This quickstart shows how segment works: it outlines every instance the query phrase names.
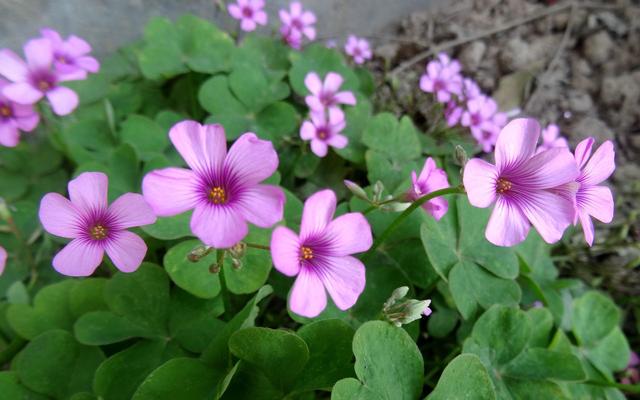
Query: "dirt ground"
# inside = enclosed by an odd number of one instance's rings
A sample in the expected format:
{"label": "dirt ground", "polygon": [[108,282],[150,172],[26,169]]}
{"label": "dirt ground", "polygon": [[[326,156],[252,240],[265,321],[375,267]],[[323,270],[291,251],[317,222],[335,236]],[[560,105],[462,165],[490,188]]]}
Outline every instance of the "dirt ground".
{"label": "dirt ground", "polygon": [[377,99],[379,107],[409,114],[429,127],[430,97],[418,90],[417,83],[428,61],[441,50],[461,61],[465,75],[474,78],[485,92],[497,99],[502,111],[521,110],[521,114],[538,118],[542,124],[557,123],[573,147],[589,135],[598,141],[613,140],[616,146],[616,172],[610,180],[616,199],[616,217],[611,225],[596,223],[596,242],[591,249],[585,245],[579,230],[555,250],[562,275],[579,278],[612,294],[627,311],[627,332],[637,340],[640,317],[640,114],[640,1],[581,2],[506,0],[461,0],[448,2],[447,6],[435,12],[415,13],[385,34],[375,38],[377,76],[382,86]]}

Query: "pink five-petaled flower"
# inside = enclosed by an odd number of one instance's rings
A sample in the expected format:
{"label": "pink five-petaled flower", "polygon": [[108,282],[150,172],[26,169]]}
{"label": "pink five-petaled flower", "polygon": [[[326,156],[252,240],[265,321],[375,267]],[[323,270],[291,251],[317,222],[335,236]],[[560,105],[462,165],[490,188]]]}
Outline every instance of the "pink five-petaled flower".
{"label": "pink five-petaled flower", "polygon": [[615,170],[615,156],[614,147],[612,141],[606,141],[591,155],[594,139],[589,137],[577,145],[575,151],[575,159],[581,174],[576,178],[579,186],[576,196],[576,215],[574,223],[579,219],[582,226],[586,242],[591,246],[594,239],[594,229],[591,217],[608,224],[613,220],[614,208],[614,203],[611,191],[607,186],[598,185],[608,178]]}
{"label": "pink five-petaled flower", "polygon": [[24,47],[27,63],[18,57],[15,53],[8,49],[0,50],[0,75],[4,76],[13,82],[3,88],[3,94],[8,98],[17,103],[26,105],[35,103],[45,96],[49,101],[54,112],[59,115],[66,115],[72,112],[78,105],[78,95],[72,90],[58,84],[63,81],[83,79],[87,74],[81,70],[68,73],[59,72],[52,69],[53,59],[53,51],[51,43],[47,38],[29,40]]}
{"label": "pink five-petaled flower", "polygon": [[489,152],[495,144],[501,129],[506,123],[507,118],[505,114],[498,111],[497,103],[490,97],[481,95],[471,100],[467,101],[467,110],[463,112],[461,119],[461,125],[469,127],[473,136],[481,146],[484,152]]}
{"label": "pink five-petaled flower", "polygon": [[327,155],[329,146],[339,149],[346,147],[348,143],[348,138],[340,133],[346,126],[343,112],[337,108],[330,108],[328,114],[328,120],[325,112],[314,112],[310,113],[311,121],[307,120],[303,122],[300,131],[300,137],[306,141],[310,140],[313,153],[320,157],[324,157]]}
{"label": "pink five-petaled flower", "polygon": [[280,162],[271,142],[259,139],[254,133],[246,133],[239,137],[228,152],[224,129],[219,124],[201,125],[194,121],[182,121],[173,126],[169,133],[170,140],[191,169],[177,168],[168,168],[152,171],[144,177],[142,186],[144,197],[158,216],[172,216],[194,209],[190,224],[192,232],[205,244],[217,248],[229,248],[241,241],[248,233],[248,222],[263,228],[270,227],[282,219],[285,198],[284,193],[278,186],[259,184],[275,172]]}
{"label": "pink five-petaled flower", "polygon": [[62,73],[72,73],[84,71],[86,78],[86,73],[98,73],[100,66],[99,62],[95,58],[88,55],[92,50],[90,45],[85,40],[74,35],[69,36],[65,41],[57,31],[47,28],[41,30],[42,36],[50,41],[53,52],[53,60],[55,69]]}
{"label": "pink five-petaled flower", "polygon": [[336,206],[336,196],[332,190],[323,190],[314,194],[305,201],[299,235],[284,226],[277,227],[272,234],[271,249],[273,262],[276,269],[287,276],[297,276],[289,298],[290,309],[297,314],[311,318],[320,314],[326,306],[326,289],[337,307],[342,310],[347,310],[354,305],[365,286],[365,268],[361,261],[350,255],[366,251],[372,246],[372,235],[370,225],[361,213],[348,213],[333,219]]}
{"label": "pink five-petaled flower", "polygon": [[[412,170],[412,190],[409,191],[408,196],[413,202],[426,194],[449,187],[448,180],[445,171],[437,167],[435,162],[430,156],[425,162],[424,166],[419,176],[417,176],[416,172]],[[422,204],[423,209],[437,220],[441,219],[448,209],[448,201],[442,197],[437,197]]]}
{"label": "pink five-petaled flower", "polygon": [[351,91],[338,91],[343,82],[343,78],[340,74],[333,72],[329,72],[325,77],[323,82],[316,72],[309,72],[306,76],[304,81],[307,89],[312,93],[305,98],[307,104],[312,111],[321,112],[331,108],[337,108],[339,104],[356,105],[356,99],[354,95]]}
{"label": "pink five-petaled flower", "polygon": [[301,3],[297,1],[290,3],[289,10],[283,9],[279,10],[279,16],[282,24],[280,31],[286,42],[292,47],[298,49],[302,41],[302,37],[305,36],[310,40],[314,40],[316,36],[316,31],[314,25],[316,22],[316,17],[313,12],[303,10]]}
{"label": "pink five-petaled flower", "polygon": [[1,246],[0,247],[0,276],[3,273],[6,265],[7,257],[7,253],[5,249]]}
{"label": "pink five-petaled flower", "polygon": [[425,92],[435,94],[438,102],[447,103],[451,99],[452,95],[460,96],[462,91],[462,77],[460,73],[461,66],[457,60],[452,60],[444,53],[440,53],[437,60],[433,60],[428,63],[426,69],[426,73],[421,76],[420,83],[420,88]]}
{"label": "pink five-petaled flower", "polygon": [[545,150],[556,147],[568,148],[568,142],[564,137],[560,136],[560,132],[559,127],[555,124],[549,124],[546,128],[542,130],[542,144],[538,147],[536,152],[538,153]]}
{"label": "pink five-petaled flower", "polygon": [[20,131],[29,132],[36,128],[39,122],[39,114],[34,110],[32,105],[21,105],[10,100],[2,94],[2,89],[9,83],[0,77],[0,146],[15,147],[18,143],[20,139]]}
{"label": "pink five-petaled flower", "polygon": [[267,13],[263,10],[264,6],[264,0],[237,0],[236,3],[229,4],[228,9],[230,15],[235,19],[242,21],[240,26],[243,31],[249,32],[255,30],[258,25],[266,25],[268,20]]}
{"label": "pink five-petaled flower", "polygon": [[90,276],[100,264],[105,251],[118,269],[124,272],[133,272],[138,268],[145,256],[147,249],[145,242],[137,235],[125,229],[154,223],[157,219],[151,208],[140,194],[127,193],[118,198],[109,207],[107,198],[108,186],[108,179],[105,174],[98,172],[85,172],[69,182],[68,187],[70,200],[57,193],[49,193],[43,197],[40,205],[39,218],[45,230],[53,235],[73,239],[53,258],[53,266],[59,273],[70,276]]}
{"label": "pink five-petaled flower", "polygon": [[497,140],[495,152],[495,166],[477,158],[471,160],[465,165],[463,181],[471,204],[476,207],[485,208],[495,203],[485,234],[487,239],[492,243],[499,246],[512,246],[521,242],[525,239],[532,223],[546,242],[553,243],[560,239],[567,226],[573,222],[575,211],[574,205],[577,186],[574,182],[579,173],[575,160],[567,149],[555,148],[534,155],[540,132],[540,126],[534,119],[520,118],[512,121],[503,128]]}
{"label": "pink five-petaled flower", "polygon": [[366,60],[370,60],[372,57],[372,52],[368,41],[363,38],[359,38],[354,35],[350,35],[348,38],[344,48],[346,53],[351,56],[356,64],[363,64]]}

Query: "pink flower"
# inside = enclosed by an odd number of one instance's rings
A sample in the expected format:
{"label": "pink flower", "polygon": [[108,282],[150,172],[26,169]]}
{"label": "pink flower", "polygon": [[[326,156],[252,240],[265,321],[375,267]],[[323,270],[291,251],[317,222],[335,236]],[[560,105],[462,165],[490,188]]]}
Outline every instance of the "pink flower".
{"label": "pink flower", "polygon": [[72,90],[58,84],[64,81],[83,79],[87,74],[83,71],[76,71],[69,74],[52,70],[53,58],[53,51],[51,43],[48,39],[41,38],[28,41],[24,48],[27,64],[9,49],[0,50],[0,75],[4,76],[13,82],[3,88],[2,92],[6,97],[15,102],[26,105],[33,104],[46,96],[50,103],[54,112],[59,115],[66,115],[72,112],[78,105],[78,95]]}
{"label": "pink flower", "polygon": [[363,64],[366,60],[370,60],[372,57],[372,52],[369,45],[368,41],[363,38],[359,38],[351,34],[348,38],[344,48],[346,53],[351,56],[356,64]]}
{"label": "pink flower", "polygon": [[329,146],[340,149],[346,147],[348,143],[348,138],[340,133],[346,126],[343,112],[336,108],[331,108],[328,113],[329,115],[328,121],[325,112],[312,112],[310,115],[312,121],[306,120],[302,125],[300,131],[300,137],[306,141],[311,140],[311,150],[319,157],[326,157]]}
{"label": "pink flower", "polygon": [[357,100],[351,91],[338,91],[343,82],[343,78],[340,74],[333,72],[329,72],[325,77],[323,83],[317,73],[311,72],[306,75],[305,82],[307,89],[312,93],[305,98],[307,104],[313,112],[323,112],[328,108],[338,108],[339,104],[355,105]]}
{"label": "pink flower", "polygon": [[271,142],[259,139],[254,133],[245,133],[232,145],[228,152],[224,129],[219,124],[201,125],[194,121],[182,121],[173,126],[169,133],[170,140],[191,169],[177,168],[172,167],[150,172],[144,177],[142,185],[144,197],[158,216],[172,216],[194,209],[190,224],[192,232],[205,244],[217,248],[229,248],[241,241],[248,233],[248,222],[263,228],[270,227],[282,219],[285,194],[278,186],[259,184],[277,170],[279,160]]}
{"label": "pink flower", "polygon": [[326,306],[326,289],[337,307],[342,310],[347,310],[354,305],[365,286],[365,266],[351,254],[367,251],[372,246],[372,235],[370,225],[361,213],[348,213],[333,219],[336,206],[336,196],[332,190],[322,190],[309,197],[304,206],[299,236],[286,227],[280,226],[274,230],[271,242],[272,259],[276,269],[287,276],[297,276],[289,298],[290,309],[297,314],[310,318],[319,315]]}
{"label": "pink flower", "polygon": [[444,112],[445,118],[448,126],[451,127],[457,125],[461,118],[464,111],[462,107],[454,100],[450,100],[446,105]]}
{"label": "pink flower", "polygon": [[53,52],[53,60],[55,69],[62,73],[72,73],[85,71],[85,78],[87,73],[98,73],[100,65],[96,59],[88,55],[92,50],[90,45],[85,40],[74,35],[69,36],[66,40],[62,39],[59,33],[54,30],[47,28],[41,30],[42,36],[50,41]]}
{"label": "pink flower", "polygon": [[556,147],[569,148],[568,143],[566,139],[560,135],[559,127],[555,124],[549,124],[546,128],[542,130],[542,144],[538,148],[536,152],[538,153],[545,150]]}
{"label": "pink flower", "polygon": [[533,119],[522,118],[513,120],[503,128],[497,140],[495,152],[495,166],[477,158],[470,160],[465,166],[463,181],[471,204],[476,207],[485,208],[496,203],[485,232],[486,238],[492,243],[499,246],[510,246],[521,243],[526,237],[532,223],[546,242],[553,243],[560,239],[565,229],[574,219],[574,202],[577,185],[571,183],[575,181],[579,173],[575,161],[567,149],[556,148],[534,155],[540,132],[540,125]]}
{"label": "pink flower", "polygon": [[627,368],[629,368],[637,366],[640,364],[640,358],[636,352],[635,351],[631,351],[629,360]]}
{"label": "pink flower", "polygon": [[422,313],[423,315],[428,317],[429,316],[432,314],[432,310],[430,308],[431,300],[429,299],[426,300],[427,303]]}
{"label": "pink flower", "polygon": [[236,3],[229,4],[228,9],[230,15],[235,19],[241,21],[241,30],[249,32],[255,30],[258,25],[267,25],[268,17],[264,9],[264,0],[237,0]]}
{"label": "pink flower", "polygon": [[[437,167],[433,159],[430,156],[425,162],[423,169],[418,177],[415,171],[412,171],[412,190],[408,193],[408,197],[414,201],[431,192],[449,187],[449,185],[445,171]],[[448,201],[442,197],[438,197],[425,202],[422,206],[423,209],[437,220],[441,219],[448,209]]]}
{"label": "pink flower", "polygon": [[440,53],[437,60],[433,60],[428,63],[426,69],[426,73],[421,76],[420,83],[420,87],[423,91],[434,94],[439,102],[446,103],[451,99],[452,95],[461,95],[462,87],[462,77],[460,74],[460,63],[456,60],[452,60],[444,53]]}
{"label": "pink flower", "polygon": [[314,40],[316,36],[316,31],[314,25],[316,22],[316,17],[314,13],[310,11],[304,11],[300,2],[296,1],[290,4],[289,11],[282,9],[279,12],[280,19],[282,24],[280,31],[286,42],[290,44],[294,48],[299,48],[303,36],[305,36],[310,40]]}
{"label": "pink flower", "polygon": [[483,95],[478,85],[475,81],[470,78],[464,78],[463,81],[462,91],[461,95],[465,100],[469,100],[474,99]]}
{"label": "pink flower", "polygon": [[498,112],[497,103],[491,98],[487,96],[480,96],[468,101],[467,102],[467,110],[463,112],[461,119],[461,124],[470,128],[472,134],[481,146],[484,152],[490,152],[495,144],[501,129],[506,123],[506,114]]}
{"label": "pink flower", "polygon": [[39,218],[45,230],[53,235],[73,239],[53,258],[53,266],[59,273],[70,276],[90,276],[102,261],[105,251],[118,269],[124,272],[133,272],[139,267],[147,251],[146,243],[138,236],[125,229],[154,223],[156,218],[151,209],[140,194],[127,193],[119,197],[109,206],[107,201],[108,179],[105,174],[98,172],[85,172],[69,182],[68,188],[70,200],[57,193],[49,193],[43,197],[40,205]]}
{"label": "pink flower", "polygon": [[2,94],[3,88],[9,84],[6,80],[0,78],[0,145],[10,147],[14,147],[18,144],[20,137],[20,131],[29,132],[36,128],[39,122],[39,114],[35,111],[31,105],[22,105],[12,101]]}
{"label": "pink flower", "polygon": [[586,242],[591,246],[594,239],[594,229],[591,217],[608,224],[613,220],[614,206],[613,197],[610,188],[598,184],[606,180],[615,170],[615,152],[611,141],[604,142],[590,158],[594,141],[592,137],[579,142],[575,150],[575,161],[580,171],[577,181],[579,186],[576,196],[576,217],[574,224],[579,219],[582,226]]}
{"label": "pink flower", "polygon": [[0,276],[3,273],[6,265],[6,261],[8,256],[6,251],[1,245],[0,247]]}

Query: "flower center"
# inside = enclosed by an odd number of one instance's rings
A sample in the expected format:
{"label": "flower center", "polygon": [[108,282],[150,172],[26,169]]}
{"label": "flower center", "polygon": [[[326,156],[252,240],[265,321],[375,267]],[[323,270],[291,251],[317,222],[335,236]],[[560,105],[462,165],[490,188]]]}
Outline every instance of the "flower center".
{"label": "flower center", "polygon": [[313,251],[310,247],[304,246],[301,247],[300,255],[300,259],[306,261],[308,261],[314,258]]}
{"label": "flower center", "polygon": [[92,239],[97,240],[102,240],[106,238],[108,233],[108,231],[103,225],[97,224],[90,229],[90,235]]}
{"label": "flower center", "polygon": [[503,194],[510,190],[511,190],[512,186],[511,182],[503,178],[499,178],[497,181],[497,185],[496,190],[498,193]]}
{"label": "flower center", "polygon": [[12,116],[12,112],[11,108],[7,105],[1,105],[0,108],[0,116],[3,117],[7,118]]}
{"label": "flower center", "polygon": [[487,140],[491,138],[492,137],[492,133],[489,131],[484,130],[483,129],[482,134],[483,139]]}
{"label": "flower center", "polygon": [[441,91],[446,89],[446,83],[439,79],[436,79],[434,83],[433,84],[434,92],[436,92]]}
{"label": "flower center", "polygon": [[242,15],[247,18],[251,18],[253,16],[253,12],[252,8],[248,7],[244,7],[242,10]]}
{"label": "flower center", "polygon": [[480,115],[475,113],[471,115],[471,124],[475,126],[480,124],[482,120]]}
{"label": "flower center", "polygon": [[55,57],[57,62],[64,64],[68,64],[69,62],[65,56],[63,55],[58,55]]}
{"label": "flower center", "polygon": [[218,186],[212,188],[209,192],[208,196],[211,202],[215,204],[222,204],[226,203],[227,199],[227,195],[225,191],[222,187]]}
{"label": "flower center", "polygon": [[39,80],[37,83],[37,88],[44,92],[49,91],[47,90],[51,89],[51,85],[48,81],[44,80]]}
{"label": "flower center", "polygon": [[317,133],[317,137],[322,140],[324,140],[328,138],[329,134],[328,130],[324,127],[320,127],[322,128],[318,128]]}
{"label": "flower center", "polygon": [[302,30],[303,26],[303,24],[301,20],[297,18],[296,18],[291,21],[291,25],[298,30]]}

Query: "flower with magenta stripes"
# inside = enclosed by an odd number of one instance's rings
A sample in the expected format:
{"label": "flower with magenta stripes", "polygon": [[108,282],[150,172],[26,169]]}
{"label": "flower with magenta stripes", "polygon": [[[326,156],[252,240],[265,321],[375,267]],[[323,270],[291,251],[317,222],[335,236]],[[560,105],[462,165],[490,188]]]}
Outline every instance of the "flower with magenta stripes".
{"label": "flower with magenta stripes", "polygon": [[39,115],[34,109],[32,105],[22,105],[12,101],[2,94],[2,89],[10,83],[0,77],[0,146],[14,147],[19,143],[21,131],[25,132],[29,132],[36,128],[39,122]]}
{"label": "flower with magenta stripes", "polygon": [[254,31],[258,25],[266,26],[268,19],[267,13],[263,10],[264,6],[264,0],[237,0],[236,3],[229,4],[228,9],[230,15],[235,19],[240,21],[240,27],[242,30],[247,32]]}
{"label": "flower with magenta stripes", "polygon": [[49,28],[45,28],[41,30],[42,36],[50,41],[53,52],[53,59],[55,70],[64,73],[74,73],[80,71],[87,73],[98,73],[100,65],[97,60],[88,54],[92,51],[90,44],[80,37],[73,35],[69,36],[65,41],[58,32]]}
{"label": "flower with magenta stripes", "polygon": [[338,108],[340,104],[352,105],[356,105],[356,99],[354,95],[351,91],[339,91],[343,81],[343,77],[339,74],[335,72],[329,72],[325,77],[323,82],[316,72],[309,72],[306,76],[304,81],[307,88],[311,94],[305,97],[305,101],[311,110],[317,112],[322,112],[327,109],[334,108]]}

